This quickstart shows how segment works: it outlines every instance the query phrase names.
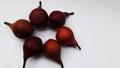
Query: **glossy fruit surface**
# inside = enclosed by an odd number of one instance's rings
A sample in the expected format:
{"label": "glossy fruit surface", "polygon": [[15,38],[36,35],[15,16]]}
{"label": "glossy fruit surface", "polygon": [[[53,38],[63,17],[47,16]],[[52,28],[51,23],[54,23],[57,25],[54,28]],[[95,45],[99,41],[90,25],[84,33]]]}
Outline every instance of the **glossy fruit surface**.
{"label": "glossy fruit surface", "polygon": [[3,23],[9,26],[13,32],[16,37],[21,38],[26,38],[31,36],[33,32],[33,28],[29,21],[28,21],[24,19],[20,19],[18,20],[14,23],[10,24],[12,23],[5,22]]}
{"label": "glossy fruit surface", "polygon": [[35,56],[39,54],[41,54],[42,49],[43,45],[42,40],[40,38],[36,37],[30,37],[32,38],[27,38],[29,39],[25,40],[23,47],[24,58],[23,56],[24,59],[23,68],[25,68],[26,63],[27,59],[33,56]]}
{"label": "glossy fruit surface", "polygon": [[57,41],[53,39],[50,39],[47,41],[46,42],[44,45],[44,53],[47,57],[61,65],[61,68],[64,68],[61,58],[61,47]]}
{"label": "glossy fruit surface", "polygon": [[58,11],[53,11],[49,16],[49,23],[51,27],[56,28],[62,27],[65,23],[66,19],[69,15],[73,15],[74,13],[73,12],[71,13]]}
{"label": "glossy fruit surface", "polygon": [[59,28],[57,33],[56,36],[57,41],[61,44],[68,46],[72,46],[72,47],[76,46],[81,50],[80,46],[78,46],[78,44],[74,37],[73,31],[69,28],[67,27],[63,27]]}
{"label": "glossy fruit surface", "polygon": [[40,3],[39,7],[32,10],[29,16],[29,18],[32,24],[33,25],[37,28],[43,27],[47,26],[48,20],[48,16],[47,12],[43,9],[42,10],[41,4],[42,4],[40,0],[39,4]]}

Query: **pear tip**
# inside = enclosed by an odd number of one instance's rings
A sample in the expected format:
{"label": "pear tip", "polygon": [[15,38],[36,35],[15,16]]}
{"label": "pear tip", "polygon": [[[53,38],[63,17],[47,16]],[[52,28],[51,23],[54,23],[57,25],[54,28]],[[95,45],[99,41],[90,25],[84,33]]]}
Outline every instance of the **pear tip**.
{"label": "pear tip", "polygon": [[25,57],[23,63],[23,68],[25,68],[26,63],[27,59]]}
{"label": "pear tip", "polygon": [[62,61],[60,62],[61,68],[64,68],[63,62]]}
{"label": "pear tip", "polygon": [[69,13],[69,15],[74,15],[74,12],[70,12],[72,13]]}
{"label": "pear tip", "polygon": [[6,22],[3,23],[9,26],[12,25],[10,23]]}
{"label": "pear tip", "polygon": [[41,9],[42,3],[42,1],[39,1],[39,6]]}
{"label": "pear tip", "polygon": [[64,12],[66,17],[68,17],[70,15],[74,15],[74,12],[68,13],[69,12]]}
{"label": "pear tip", "polygon": [[77,46],[80,51],[81,49],[82,48],[78,45],[75,45]]}
{"label": "pear tip", "polygon": [[62,60],[61,61],[60,56],[58,60],[57,58],[57,63],[60,64],[61,68],[65,68],[64,67]]}

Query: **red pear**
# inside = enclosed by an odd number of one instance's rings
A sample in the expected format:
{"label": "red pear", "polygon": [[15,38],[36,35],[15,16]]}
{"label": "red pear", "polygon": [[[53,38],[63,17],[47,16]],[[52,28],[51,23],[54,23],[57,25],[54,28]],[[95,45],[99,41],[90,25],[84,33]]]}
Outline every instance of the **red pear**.
{"label": "red pear", "polygon": [[12,29],[12,30],[15,36],[19,38],[26,38],[32,35],[33,31],[33,28],[30,22],[24,19],[20,19],[18,20],[14,23],[13,24],[6,22],[3,23],[7,25]]}
{"label": "red pear", "polygon": [[30,37],[32,38],[28,38],[27,41],[26,39],[23,46],[24,58],[23,68],[25,68],[26,63],[27,59],[33,56],[35,56],[39,54],[40,56],[43,46],[43,44],[41,39],[37,37]]}
{"label": "red pear", "polygon": [[65,23],[66,19],[69,15],[73,15],[75,13],[73,12],[69,13],[67,12],[55,11],[54,11],[50,14],[49,19],[49,23],[52,28],[57,28],[62,27]]}
{"label": "red pear", "polygon": [[61,58],[61,48],[59,44],[56,40],[52,39],[49,39],[49,41],[48,39],[44,45],[44,54],[49,58],[52,60],[53,60],[62,66],[60,67],[63,68],[64,68]]}
{"label": "red pear", "polygon": [[70,28],[66,27],[62,27],[58,29],[56,36],[57,41],[61,44],[73,47],[77,46],[80,50],[81,50],[81,49],[76,40],[75,39],[73,32]]}
{"label": "red pear", "polygon": [[47,12],[43,9],[42,9],[41,5],[42,7],[42,2],[40,0],[39,5],[40,3],[39,7],[32,10],[29,16],[29,18],[32,24],[37,28],[46,27],[46,26],[48,22],[48,16]]}

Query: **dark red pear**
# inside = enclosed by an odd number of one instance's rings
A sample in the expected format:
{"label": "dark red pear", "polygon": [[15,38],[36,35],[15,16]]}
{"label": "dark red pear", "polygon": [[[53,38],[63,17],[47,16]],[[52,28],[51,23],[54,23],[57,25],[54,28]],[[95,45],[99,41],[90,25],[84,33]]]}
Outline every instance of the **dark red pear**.
{"label": "dark red pear", "polygon": [[80,51],[81,49],[76,40],[75,39],[73,32],[70,28],[64,26],[64,27],[59,28],[57,32],[56,37],[57,41],[61,44],[73,47],[77,46],[79,49]]}
{"label": "dark red pear", "polygon": [[45,56],[54,61],[61,65],[61,68],[64,68],[64,66],[61,59],[61,47],[57,41],[53,39],[49,39],[49,41],[48,39],[44,45],[44,52]]}
{"label": "dark red pear", "polygon": [[36,56],[41,54],[43,48],[43,44],[41,39],[37,37],[31,37],[27,39],[26,39],[23,46],[23,50],[24,56],[23,57],[24,59],[23,68],[25,68],[26,63],[27,59],[33,56]]}
{"label": "dark red pear", "polygon": [[48,22],[48,15],[46,11],[42,8],[42,2],[40,1],[39,3],[39,7],[32,10],[29,16],[29,20],[31,21],[32,25],[33,25],[37,28],[44,27],[46,27]]}
{"label": "dark red pear", "polygon": [[10,24],[12,23],[5,22],[3,23],[9,26],[12,30],[15,36],[19,38],[26,38],[32,35],[33,31],[33,28],[30,22],[24,19],[20,19],[18,20],[14,23]]}
{"label": "dark red pear", "polygon": [[66,19],[69,15],[73,15],[75,13],[73,12],[69,13],[67,12],[55,11],[53,11],[49,16],[49,23],[52,28],[57,28],[62,27],[65,23]]}

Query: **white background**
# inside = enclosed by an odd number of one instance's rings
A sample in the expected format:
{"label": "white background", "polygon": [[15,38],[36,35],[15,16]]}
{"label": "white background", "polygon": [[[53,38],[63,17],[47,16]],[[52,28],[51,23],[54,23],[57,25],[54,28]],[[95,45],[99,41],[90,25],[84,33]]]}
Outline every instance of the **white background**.
{"label": "white background", "polygon": [[[42,6],[48,13],[49,14],[54,10],[58,10],[70,12],[74,12],[76,14],[67,18],[65,26],[69,27],[73,30],[75,37],[82,49],[80,52],[77,48],[65,47],[67,48],[62,47],[61,57],[64,64],[64,68],[120,68],[120,0],[43,0],[42,2]],[[23,48],[22,50],[24,40],[22,40],[14,36],[10,28],[3,23],[5,21],[10,22],[12,23],[21,18],[29,20],[28,17],[32,9],[36,8],[39,4],[39,0],[0,0],[0,68],[22,68],[23,60]],[[41,58],[35,59],[31,58],[27,61],[26,68],[60,68],[60,65],[54,62],[47,59],[42,56]],[[43,44],[47,39],[51,38],[55,39],[55,36],[56,32],[50,29],[43,31],[36,30],[33,35],[39,37],[43,40]]]}

